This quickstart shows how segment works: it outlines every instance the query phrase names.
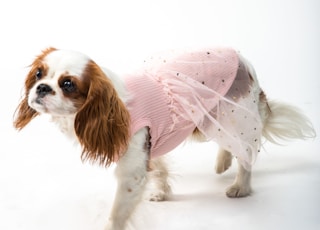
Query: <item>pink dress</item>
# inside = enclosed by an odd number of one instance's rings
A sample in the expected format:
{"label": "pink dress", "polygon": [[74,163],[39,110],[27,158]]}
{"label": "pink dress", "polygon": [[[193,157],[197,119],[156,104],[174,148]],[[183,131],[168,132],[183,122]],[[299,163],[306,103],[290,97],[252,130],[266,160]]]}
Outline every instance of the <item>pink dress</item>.
{"label": "pink dress", "polygon": [[245,167],[249,168],[254,161],[260,147],[260,141],[262,126],[257,106],[256,96],[251,87],[252,79],[246,67],[241,61],[237,52],[231,49],[208,49],[192,52],[170,53],[165,56],[153,57],[146,61],[146,67],[139,72],[125,76],[125,83],[130,96],[127,104],[131,117],[131,131],[132,135],[144,127],[149,127],[151,144],[150,153],[153,158],[167,153],[175,148],[191,134],[196,127],[203,133],[208,140],[214,140],[223,148],[229,151],[240,160]]}

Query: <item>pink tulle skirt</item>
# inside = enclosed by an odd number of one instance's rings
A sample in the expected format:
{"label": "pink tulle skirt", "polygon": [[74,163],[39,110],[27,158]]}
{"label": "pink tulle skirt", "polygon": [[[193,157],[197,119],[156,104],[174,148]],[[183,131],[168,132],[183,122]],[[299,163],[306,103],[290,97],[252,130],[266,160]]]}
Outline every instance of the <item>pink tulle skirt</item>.
{"label": "pink tulle skirt", "polygon": [[161,83],[168,97],[168,103],[172,113],[173,124],[182,120],[186,120],[190,121],[198,128],[208,141],[212,140],[218,143],[220,147],[232,153],[246,169],[250,169],[255,160],[261,145],[261,138],[263,126],[260,117],[258,103],[261,90],[255,77],[255,74],[249,63],[235,51],[228,49],[204,49],[204,50],[193,52],[174,52],[145,60],[146,67],[144,69],[146,74],[155,78]]}

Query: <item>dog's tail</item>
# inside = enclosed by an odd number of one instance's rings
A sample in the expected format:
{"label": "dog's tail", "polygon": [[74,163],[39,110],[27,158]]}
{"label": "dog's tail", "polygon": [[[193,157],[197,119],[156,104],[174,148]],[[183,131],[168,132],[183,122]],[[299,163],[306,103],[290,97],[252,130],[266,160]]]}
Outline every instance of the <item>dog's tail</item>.
{"label": "dog's tail", "polygon": [[276,144],[282,144],[282,141],[287,141],[297,139],[302,139],[315,138],[316,133],[310,120],[301,112],[299,108],[284,103],[272,101],[268,101],[266,105],[265,111],[268,111],[265,117],[265,122],[263,132],[263,136],[269,141]]}

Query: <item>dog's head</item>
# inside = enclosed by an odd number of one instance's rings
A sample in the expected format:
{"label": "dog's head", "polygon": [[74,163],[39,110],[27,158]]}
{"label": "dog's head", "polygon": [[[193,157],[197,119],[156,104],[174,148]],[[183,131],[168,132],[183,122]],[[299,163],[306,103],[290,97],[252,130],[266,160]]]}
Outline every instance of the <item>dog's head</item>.
{"label": "dog's head", "polygon": [[112,82],[101,68],[93,61],[85,55],[74,51],[58,50],[54,48],[48,48],[35,58],[25,81],[25,93],[17,109],[14,124],[15,128],[20,129],[24,128],[33,118],[40,114],[46,113],[56,117],[69,117],[74,120],[74,130],[83,148],[83,159],[87,159],[93,161],[97,161],[101,164],[108,165],[116,159],[118,154],[122,153],[127,147],[129,136],[129,114],[123,102],[120,98]]}

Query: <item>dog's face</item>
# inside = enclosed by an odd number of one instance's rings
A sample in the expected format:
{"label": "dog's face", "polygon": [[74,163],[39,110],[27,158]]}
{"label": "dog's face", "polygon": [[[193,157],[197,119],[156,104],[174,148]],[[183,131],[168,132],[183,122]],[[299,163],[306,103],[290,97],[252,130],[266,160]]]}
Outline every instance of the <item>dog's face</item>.
{"label": "dog's face", "polygon": [[88,79],[85,78],[84,73],[87,66],[90,60],[86,55],[71,51],[48,49],[33,62],[31,69],[26,80],[33,83],[30,89],[28,97],[28,104],[31,108],[40,113],[47,113],[56,116],[63,116],[75,114],[79,110],[86,100],[90,84]]}
{"label": "dog's face", "polygon": [[49,114],[58,119],[61,117],[71,120],[74,124],[74,130],[83,149],[83,158],[98,162],[104,165],[108,165],[116,159],[118,154],[122,153],[127,147],[129,136],[129,123],[130,117],[128,112],[114,87],[113,83],[97,64],[85,55],[74,51],[58,50],[54,48],[49,48],[42,52],[33,62],[25,82],[25,94],[20,103],[16,111],[16,117],[13,125],[18,129],[22,129],[36,116],[43,113]]}

